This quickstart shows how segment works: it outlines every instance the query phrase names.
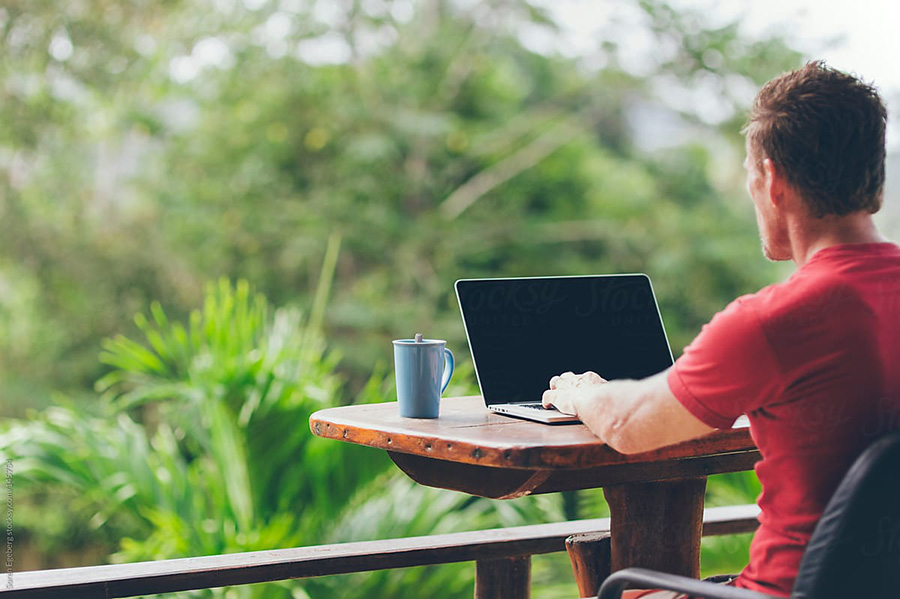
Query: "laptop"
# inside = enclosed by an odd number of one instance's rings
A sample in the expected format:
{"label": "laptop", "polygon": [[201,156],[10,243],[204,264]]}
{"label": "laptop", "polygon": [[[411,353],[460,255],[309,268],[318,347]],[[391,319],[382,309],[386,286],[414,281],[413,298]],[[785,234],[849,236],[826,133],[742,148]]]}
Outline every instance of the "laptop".
{"label": "laptop", "polygon": [[488,409],[503,414],[550,424],[577,423],[578,418],[541,406],[541,398],[551,377],[567,371],[578,373],[593,371],[608,380],[645,378],[673,365],[673,358],[649,277],[644,274],[482,279],[461,279],[456,282],[455,288],[480,389]]}

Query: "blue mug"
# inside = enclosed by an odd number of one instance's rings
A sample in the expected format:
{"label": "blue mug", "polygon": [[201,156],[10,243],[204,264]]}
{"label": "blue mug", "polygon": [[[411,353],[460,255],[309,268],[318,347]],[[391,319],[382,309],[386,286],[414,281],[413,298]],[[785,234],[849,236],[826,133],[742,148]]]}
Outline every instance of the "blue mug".
{"label": "blue mug", "polygon": [[446,341],[441,340],[423,339],[417,334],[415,339],[399,339],[393,341],[396,382],[400,416],[411,418],[437,418],[439,414],[439,406],[441,395],[448,385],[454,369],[454,357],[452,352],[445,347]]}

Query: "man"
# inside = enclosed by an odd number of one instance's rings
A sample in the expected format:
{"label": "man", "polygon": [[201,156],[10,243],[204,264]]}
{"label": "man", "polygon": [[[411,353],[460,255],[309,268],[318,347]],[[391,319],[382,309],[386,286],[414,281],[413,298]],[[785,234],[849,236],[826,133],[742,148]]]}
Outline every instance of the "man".
{"label": "man", "polygon": [[[732,584],[780,596],[789,596],[805,546],[826,504],[853,460],[878,436],[900,428],[900,254],[900,248],[885,241],[871,220],[883,198],[886,110],[874,87],[815,61],[768,82],[758,94],[745,129],[747,186],[755,207],[764,255],[771,260],[792,260],[798,268],[789,280],[735,300],[710,321],[669,370],[643,380],[606,382],[594,373],[553,377],[543,403],[576,415],[600,438],[624,454],[645,451],[731,426],[739,415],[748,414],[752,435],[763,457],[755,468],[762,485],[760,526],[751,544],[749,564]],[[672,596],[656,590],[646,597]]]}

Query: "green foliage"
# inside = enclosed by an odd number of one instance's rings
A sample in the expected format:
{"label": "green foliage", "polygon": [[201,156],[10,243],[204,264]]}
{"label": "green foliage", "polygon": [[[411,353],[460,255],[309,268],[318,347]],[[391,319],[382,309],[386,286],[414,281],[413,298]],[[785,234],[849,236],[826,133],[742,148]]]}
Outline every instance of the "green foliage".
{"label": "green foliage", "polygon": [[[472,393],[474,382],[451,284],[460,277],[642,271],[652,276],[675,354],[725,303],[784,275],[761,259],[752,211],[743,191],[739,129],[749,90],[801,59],[780,38],[748,39],[736,23],[709,26],[703,14],[673,8],[662,0],[629,2],[639,25],[610,22],[591,60],[529,50],[522,39],[536,28],[558,42],[565,41],[550,9],[526,0],[461,3],[445,0],[367,2],[183,0],[157,2],[8,0],[0,9],[0,330],[0,417],[54,404],[60,390],[73,401],[4,427],[2,446],[20,457],[37,493],[64,482],[106,540],[127,536],[120,560],[320,542],[328,521],[354,521],[349,505],[382,505],[388,535],[393,493],[405,493],[401,481],[382,482],[386,461],[380,454],[311,438],[305,427],[309,412],[325,405],[390,397],[389,340],[418,331],[448,339],[460,366],[448,393]],[[600,492],[565,496],[565,516],[601,514],[605,507]],[[442,499],[447,510],[464,510],[467,524],[503,517],[499,508]],[[651,40],[654,50],[640,76],[626,67],[634,52],[628,29]],[[203,286],[217,278],[248,281],[281,309],[274,310],[246,284]],[[452,566],[442,581],[456,593],[468,584]],[[520,512],[536,519],[556,510],[523,501]],[[308,588],[339,595],[341,586],[318,581]],[[711,494],[742,485],[730,481],[710,484]],[[399,573],[366,579],[394,584]],[[304,323],[294,306],[311,306]],[[656,129],[675,123],[673,135]]]}
{"label": "green foliage", "polygon": [[[135,319],[143,337],[140,342],[121,336],[105,341],[101,359],[114,369],[97,384],[109,408],[94,417],[70,407],[52,407],[26,422],[10,421],[0,435],[0,454],[15,460],[17,476],[31,488],[77,493],[80,510],[93,509],[89,525],[123,539],[114,560],[127,562],[436,533],[562,517],[552,500],[498,503],[416,486],[391,469],[384,453],[313,437],[308,430],[309,414],[340,397],[340,382],[334,374],[336,358],[325,351],[319,330],[302,322],[296,309],[270,309],[264,296],[252,293],[247,283],[222,281],[208,287],[202,309],[192,312],[187,325],[169,319],[161,305],[153,304],[150,318],[140,315]],[[371,592],[394,594],[420,582],[417,576],[391,573],[360,578],[352,587],[329,579],[308,584],[310,595],[358,597]],[[427,583],[447,597],[470,595],[471,569],[451,567],[430,572]],[[242,596],[288,597],[300,592],[294,583],[267,587],[243,587]],[[366,391],[374,393],[385,385],[374,377]]]}
{"label": "green foliage", "polygon": [[[355,540],[373,540],[447,533],[563,520],[558,501],[552,496],[531,497],[510,501],[488,501],[463,494],[421,487],[407,479],[395,477],[391,472],[382,478],[382,483],[363,488],[340,516],[333,521],[322,542],[343,542]],[[472,597],[474,577],[473,563],[457,563],[412,569],[390,570],[310,580],[305,587],[312,596],[331,597],[411,596],[455,597]],[[570,575],[566,567],[555,571],[558,578]]]}
{"label": "green foliage", "polygon": [[[358,390],[391,339],[415,329],[434,332],[462,348],[463,334],[452,296],[452,281],[463,276],[645,271],[655,278],[676,352],[723,303],[780,275],[758,259],[755,225],[736,172],[741,160],[737,130],[748,89],[800,59],[778,39],[747,40],[736,25],[709,27],[699,14],[676,11],[662,1],[636,3],[645,31],[660,47],[649,77],[636,77],[620,65],[623,51],[613,34],[592,63],[532,52],[521,44],[522,30],[531,26],[560,37],[549,11],[523,1],[478,3],[471,11],[446,0],[419,0],[409,12],[400,3],[323,10],[324,1],[262,2],[250,9],[239,2],[179,2],[127,5],[107,0],[60,4],[12,2],[2,11],[0,78],[9,92],[0,115],[0,257],[0,333],[0,374],[6,396],[2,411],[21,414],[13,405],[57,388],[85,392],[105,371],[93,358],[100,338],[133,332],[130,316],[160,297],[179,318],[201,299],[203,282],[220,276],[248,279],[279,305],[310,300],[330,238],[343,239],[331,303],[322,323],[330,344],[345,355],[341,367]],[[635,142],[644,106],[659,118],[693,128],[693,145],[650,153]],[[669,98],[702,92],[732,117],[716,123]],[[324,45],[345,49],[349,59],[324,65],[313,59]]]}
{"label": "green foliage", "polygon": [[[135,319],[146,340],[144,346],[121,336],[105,343],[101,360],[116,369],[97,384],[118,408],[132,408],[153,402],[152,418],[171,424],[184,453],[207,456],[214,460],[205,470],[220,473],[209,496],[228,500],[222,507],[234,524],[236,533],[249,533],[256,519],[266,520],[286,511],[309,511],[326,520],[355,488],[377,472],[368,454],[343,446],[337,448],[309,435],[306,424],[310,413],[339,397],[339,382],[333,373],[336,357],[326,355],[319,333],[311,327],[302,327],[296,310],[276,310],[272,316],[262,295],[251,296],[247,282],[239,282],[234,290],[225,280],[208,290],[202,311],[192,312],[188,329],[179,323],[170,323],[159,304],[152,306],[152,323],[142,316]],[[295,455],[316,454],[302,476],[284,467]],[[344,475],[353,487],[342,484]]]}

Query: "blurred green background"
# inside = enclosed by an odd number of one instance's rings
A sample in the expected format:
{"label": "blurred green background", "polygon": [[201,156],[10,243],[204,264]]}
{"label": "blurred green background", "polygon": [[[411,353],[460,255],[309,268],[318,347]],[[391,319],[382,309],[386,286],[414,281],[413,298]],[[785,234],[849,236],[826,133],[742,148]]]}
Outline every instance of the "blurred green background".
{"label": "blurred green background", "polygon": [[[306,418],[319,407],[393,398],[390,340],[417,332],[447,339],[462,363],[448,394],[477,392],[452,285],[460,277],[646,272],[652,279],[676,356],[713,314],[733,298],[785,277],[791,269],[762,259],[753,211],[744,191],[742,122],[758,85],[806,59],[778,36],[749,39],[737,23],[709,25],[704,15],[654,0],[621,0],[605,28],[609,34],[589,56],[555,50],[567,33],[557,25],[551,4],[520,0],[133,0],[3,0],[0,13],[0,455],[15,462],[16,570],[174,557],[445,532],[606,514],[600,491],[496,502],[413,486],[378,452],[310,437]],[[189,596],[263,597],[471,596],[473,567],[464,564],[194,593]],[[535,558],[535,597],[576,597],[565,555]],[[704,574],[739,570],[746,560],[747,535],[704,541]],[[708,505],[752,502],[759,488],[752,473],[711,478]],[[636,66],[629,40],[639,38],[656,49]]]}

